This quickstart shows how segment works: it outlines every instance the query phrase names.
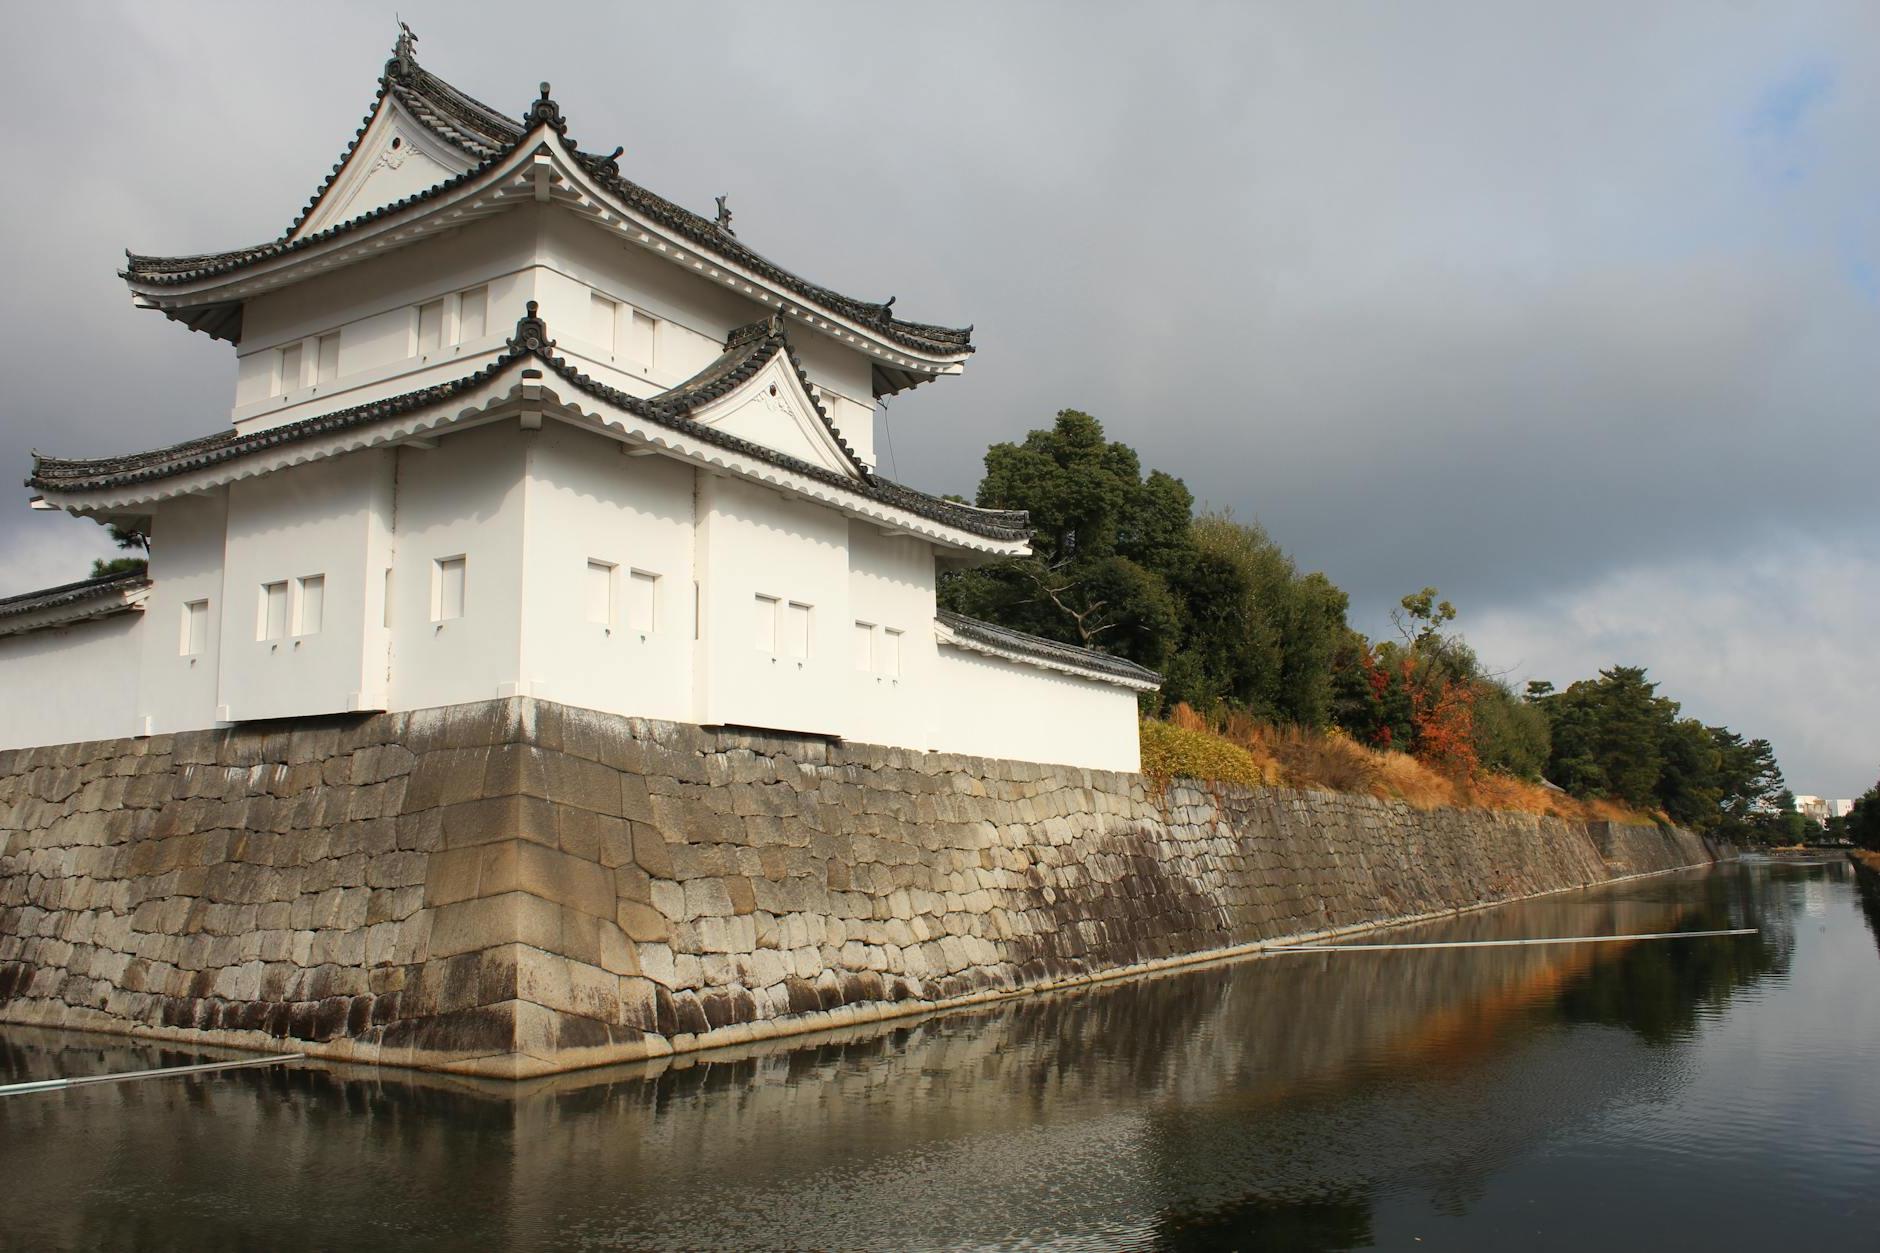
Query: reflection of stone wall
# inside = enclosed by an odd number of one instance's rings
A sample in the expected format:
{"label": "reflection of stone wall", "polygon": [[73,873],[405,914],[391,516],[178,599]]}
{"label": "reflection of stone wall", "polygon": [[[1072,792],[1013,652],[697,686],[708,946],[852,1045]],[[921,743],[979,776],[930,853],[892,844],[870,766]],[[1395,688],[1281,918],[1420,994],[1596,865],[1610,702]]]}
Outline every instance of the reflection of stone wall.
{"label": "reflection of stone wall", "polygon": [[801,740],[728,734],[517,700],[434,711],[0,752],[0,1018],[265,1045],[289,1037],[332,1055],[514,1075],[820,1026],[1268,940],[1513,898],[1710,860],[1699,839],[1645,828],[1599,830],[1523,815],[1430,811],[1331,794],[1180,787],[1153,798],[1137,776]]}

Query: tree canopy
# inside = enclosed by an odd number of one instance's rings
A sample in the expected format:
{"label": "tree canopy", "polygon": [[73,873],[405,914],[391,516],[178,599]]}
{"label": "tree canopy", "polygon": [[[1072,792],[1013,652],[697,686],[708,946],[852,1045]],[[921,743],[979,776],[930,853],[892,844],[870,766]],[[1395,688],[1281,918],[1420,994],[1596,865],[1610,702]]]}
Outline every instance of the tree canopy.
{"label": "tree canopy", "polygon": [[[1240,521],[1224,510],[1200,509],[1182,479],[1156,468],[1145,471],[1135,450],[1109,438],[1092,415],[1066,408],[1046,427],[988,449],[976,500],[983,507],[1028,509],[1035,532],[1033,555],[948,575],[939,588],[944,607],[1043,636],[1115,653],[1164,673],[1163,691],[1144,698],[1149,713],[1183,702],[1202,712],[1340,730],[1367,745],[1410,752],[1451,775],[1491,771],[1548,782],[1578,797],[1605,799],[1733,838],[1782,838],[1793,809],[1769,743],[1685,717],[1639,666],[1615,666],[1560,690],[1541,680],[1520,695],[1483,664],[1455,627],[1459,610],[1431,586],[1404,596],[1392,617],[1396,637],[1372,640],[1347,624],[1348,597],[1322,573],[1304,573],[1258,523]],[[1868,800],[1865,810],[1880,827],[1880,800]]]}

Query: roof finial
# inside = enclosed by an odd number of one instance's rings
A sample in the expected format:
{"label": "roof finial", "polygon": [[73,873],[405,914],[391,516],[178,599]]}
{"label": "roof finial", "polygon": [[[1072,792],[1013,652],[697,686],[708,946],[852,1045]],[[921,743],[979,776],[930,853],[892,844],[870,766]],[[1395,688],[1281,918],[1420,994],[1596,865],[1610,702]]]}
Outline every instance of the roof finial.
{"label": "roof finial", "polygon": [[554,341],[549,339],[544,320],[538,316],[538,301],[528,300],[526,307],[526,314],[517,322],[514,334],[506,343],[511,352],[545,352],[555,347]]}
{"label": "roof finial", "polygon": [[551,86],[546,80],[539,84],[539,98],[533,102],[528,112],[524,117],[525,124],[532,128],[537,125],[545,125],[565,138],[566,132],[566,123],[557,104],[550,96]]}
{"label": "roof finial", "polygon": [[715,196],[717,210],[716,215],[716,225],[727,234],[736,234],[731,225],[733,217],[732,211],[728,208],[728,194]]}
{"label": "roof finial", "polygon": [[393,58],[400,70],[409,73],[417,68],[415,58],[415,45],[418,39],[414,31],[395,14],[395,19],[398,23],[399,32],[395,45]]}

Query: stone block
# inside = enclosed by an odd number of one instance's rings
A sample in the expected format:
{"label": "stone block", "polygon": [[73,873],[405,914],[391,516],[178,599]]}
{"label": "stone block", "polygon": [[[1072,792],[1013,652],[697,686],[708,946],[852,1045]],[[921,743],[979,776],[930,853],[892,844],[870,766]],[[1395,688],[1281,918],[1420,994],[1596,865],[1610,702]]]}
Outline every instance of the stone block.
{"label": "stone block", "polygon": [[668,842],[658,827],[643,821],[635,820],[632,825],[633,858],[636,864],[649,875],[655,878],[673,878],[674,866]]}
{"label": "stone block", "polygon": [[621,785],[615,771],[598,763],[563,754],[550,754],[545,759],[548,795],[556,803],[619,817],[622,805]]}
{"label": "stone block", "polygon": [[633,901],[620,901],[617,906],[616,923],[624,933],[636,941],[651,942],[665,942],[671,935],[671,925],[667,915],[645,904]]}
{"label": "stone block", "polygon": [[716,878],[697,878],[687,880],[684,884],[684,917],[691,919],[728,916],[736,911],[733,900],[725,880]]}
{"label": "stone block", "polygon": [[618,926],[603,924],[599,932],[600,967],[615,975],[639,975],[641,971],[637,946],[625,931]]}
{"label": "stone block", "polygon": [[519,842],[511,845],[515,854],[502,865],[487,867],[479,889],[484,895],[520,890],[596,917],[613,918],[616,902],[612,872],[595,862],[584,860],[551,847]]}
{"label": "stone block", "polygon": [[505,796],[470,801],[445,807],[441,811],[443,848],[457,848],[503,840],[516,839],[553,847],[558,845],[554,814],[548,802],[533,797]]}

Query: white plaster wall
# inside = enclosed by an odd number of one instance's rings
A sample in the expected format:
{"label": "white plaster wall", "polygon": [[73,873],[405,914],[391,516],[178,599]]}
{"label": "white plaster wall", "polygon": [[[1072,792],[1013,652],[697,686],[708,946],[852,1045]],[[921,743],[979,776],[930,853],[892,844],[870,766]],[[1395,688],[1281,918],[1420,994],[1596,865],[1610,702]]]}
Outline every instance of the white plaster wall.
{"label": "white plaster wall", "polygon": [[[220,615],[219,702],[233,721],[337,712],[371,706],[373,686],[367,676],[367,576],[375,517],[390,518],[392,507],[394,453],[379,448],[230,484],[223,601]],[[324,577],[324,609],[317,633],[298,632],[290,619],[286,636],[277,640],[258,639],[264,583],[287,581],[292,599],[291,617],[299,617],[299,578],[316,575]]]}
{"label": "white plaster wall", "polygon": [[[153,734],[204,728],[215,723],[224,594],[223,576],[229,492],[219,489],[213,493],[163,501],[154,510],[149,571],[153,582],[146,602],[137,709]],[[184,656],[186,603],[199,600],[208,601],[207,639],[201,655]]]}
{"label": "white plaster wall", "polygon": [[130,612],[65,627],[0,638],[0,697],[5,703],[0,717],[0,749],[123,737],[135,734],[144,613]]}
{"label": "white plaster wall", "polygon": [[[389,705],[395,709],[417,709],[519,694],[527,436],[512,419],[443,438],[435,449],[398,448],[394,510]],[[467,558],[465,616],[441,623],[431,619],[434,561],[459,555]]]}
{"label": "white plaster wall", "polygon": [[[694,470],[670,458],[625,456],[618,442],[554,422],[528,438],[528,481],[523,569],[522,656],[532,695],[628,715],[693,722],[693,550]],[[632,570],[656,575],[653,631],[629,630],[626,611]],[[611,623],[589,621],[588,562],[611,564],[614,599]]]}
{"label": "white plaster wall", "polygon": [[[263,429],[455,378],[500,349],[529,299],[536,299],[560,351],[594,377],[634,395],[652,394],[688,379],[718,356],[728,331],[767,315],[774,309],[634,246],[627,246],[594,224],[555,208],[526,204],[444,235],[246,302],[232,417],[242,429]],[[804,327],[796,327],[791,338],[812,383],[827,392],[825,407],[860,459],[874,465],[874,416],[869,358]],[[416,354],[416,307],[441,296],[448,301],[463,289],[489,285],[487,332],[424,357]],[[654,362],[629,361],[618,343],[602,344],[591,321],[591,294],[597,292],[658,319]],[[340,336],[338,377],[327,385],[313,381],[313,345],[308,345],[302,385],[283,395],[276,392],[277,350],[336,331]]]}
{"label": "white plaster wall", "polygon": [[[858,741],[922,748],[934,747],[938,730],[933,693],[939,681],[934,630],[935,596],[933,549],[927,542],[910,536],[888,536],[872,524],[853,519],[849,525],[849,718],[847,736]],[[871,624],[870,655],[865,669],[858,654],[855,627],[857,621]],[[898,677],[885,661],[887,629],[900,630]]]}
{"label": "white plaster wall", "polygon": [[[416,243],[381,257],[249,299],[244,310],[233,418],[242,429],[262,429],[461,376],[480,358],[500,350],[534,293],[537,216],[530,205],[466,225],[453,234]],[[422,358],[416,355],[416,306],[484,283],[490,286],[486,334],[480,338],[446,345],[438,354]],[[283,345],[337,330],[341,336],[338,379],[327,386],[305,386],[283,397],[273,394],[277,350]]]}
{"label": "white plaster wall", "polygon": [[1136,697],[1127,689],[943,645],[937,648],[936,681],[929,696],[937,723],[936,750],[1130,772],[1141,768]]}
{"label": "white plaster wall", "polygon": [[[847,735],[851,669],[847,519],[834,512],[743,481],[706,474],[699,477],[697,557],[702,587],[701,646],[705,662],[698,673],[700,721],[710,724],[734,724],[835,735]],[[777,652],[761,651],[757,643],[758,593],[779,598],[780,620],[790,600],[811,606],[809,656],[800,659],[787,655],[780,636]]]}

